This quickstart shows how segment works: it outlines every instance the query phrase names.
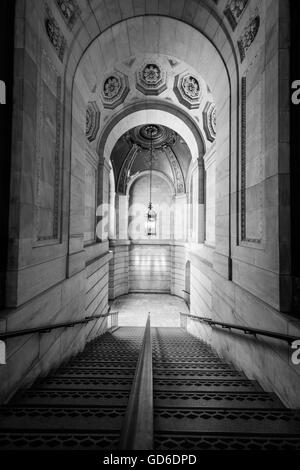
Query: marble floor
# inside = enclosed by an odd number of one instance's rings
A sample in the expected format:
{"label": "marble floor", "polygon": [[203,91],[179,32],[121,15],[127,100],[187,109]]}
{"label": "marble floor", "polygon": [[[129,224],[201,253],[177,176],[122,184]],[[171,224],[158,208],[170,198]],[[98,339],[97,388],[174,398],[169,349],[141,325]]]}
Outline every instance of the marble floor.
{"label": "marble floor", "polygon": [[188,308],[184,300],[176,296],[168,294],[145,294],[133,293],[118,297],[111,304],[111,311],[119,311],[118,321],[120,326],[144,326],[146,322],[149,311],[151,315],[151,327],[180,327],[180,312],[187,313],[189,312]]}

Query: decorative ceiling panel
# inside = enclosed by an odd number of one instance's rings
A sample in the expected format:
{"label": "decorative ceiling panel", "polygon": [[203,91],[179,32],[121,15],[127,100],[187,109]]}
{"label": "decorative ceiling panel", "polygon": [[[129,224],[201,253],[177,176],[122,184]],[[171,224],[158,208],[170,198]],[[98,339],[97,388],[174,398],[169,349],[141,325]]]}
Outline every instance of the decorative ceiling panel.
{"label": "decorative ceiling panel", "polygon": [[102,101],[105,108],[113,109],[123,103],[129,92],[129,83],[127,75],[120,72],[113,72],[106,77],[103,82],[102,87],[100,92]]}
{"label": "decorative ceiling panel", "polygon": [[144,94],[147,95],[158,95],[167,89],[167,73],[158,62],[154,61],[144,63],[136,73],[136,88]]}

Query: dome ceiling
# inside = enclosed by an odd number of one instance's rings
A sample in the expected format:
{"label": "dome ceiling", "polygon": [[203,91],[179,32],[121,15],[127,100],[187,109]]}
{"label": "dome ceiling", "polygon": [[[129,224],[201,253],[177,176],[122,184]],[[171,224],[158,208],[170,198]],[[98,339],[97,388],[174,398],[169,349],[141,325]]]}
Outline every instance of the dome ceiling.
{"label": "dome ceiling", "polygon": [[152,128],[152,140],[153,154],[152,169],[162,173],[173,183],[175,194],[185,193],[186,189],[185,183],[189,166],[191,161],[191,155],[187,145],[183,139],[174,131],[168,127],[156,124],[134,127],[119,139],[112,152],[111,159],[114,171],[116,187],[117,192],[125,194],[129,183],[132,179],[145,172],[149,171],[150,165],[151,130]]}
{"label": "dome ceiling", "polygon": [[[175,131],[172,130],[167,127],[160,125],[156,124],[152,125],[139,126],[129,131],[127,135],[131,142],[136,144],[143,149],[149,149],[152,141],[153,148],[160,148],[165,146],[174,144],[178,135]],[[151,137],[151,130],[152,132],[152,140]]]}

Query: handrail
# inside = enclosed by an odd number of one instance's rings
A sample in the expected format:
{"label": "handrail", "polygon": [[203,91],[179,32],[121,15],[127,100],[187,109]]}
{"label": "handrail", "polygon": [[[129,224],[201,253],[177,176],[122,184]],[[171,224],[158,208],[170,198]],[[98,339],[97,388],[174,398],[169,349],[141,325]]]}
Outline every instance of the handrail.
{"label": "handrail", "polygon": [[231,330],[232,329],[242,331],[246,334],[254,335],[255,336],[257,335],[269,337],[280,340],[285,341],[290,345],[295,341],[300,339],[299,337],[294,336],[275,332],[271,331],[258,329],[246,326],[233,324],[229,323],[220,322],[213,320],[210,318],[202,317],[198,317],[198,316],[180,312],[180,314],[192,319],[193,320],[209,324],[212,327],[217,326],[221,326],[222,328]]}
{"label": "handrail", "polygon": [[55,329],[67,327],[72,327],[79,324],[85,324],[89,322],[100,318],[104,318],[119,312],[108,312],[102,315],[97,315],[86,317],[83,319],[70,322],[63,322],[52,325],[50,324],[38,327],[35,327],[22,330],[17,330],[8,332],[0,333],[0,340],[4,340],[16,337],[23,336],[36,333],[46,333],[50,332]]}
{"label": "handrail", "polygon": [[150,314],[147,319],[142,346],[140,352],[126,412],[123,423],[119,445],[120,450],[149,450],[153,449],[153,384],[152,361],[152,351],[150,321]]}

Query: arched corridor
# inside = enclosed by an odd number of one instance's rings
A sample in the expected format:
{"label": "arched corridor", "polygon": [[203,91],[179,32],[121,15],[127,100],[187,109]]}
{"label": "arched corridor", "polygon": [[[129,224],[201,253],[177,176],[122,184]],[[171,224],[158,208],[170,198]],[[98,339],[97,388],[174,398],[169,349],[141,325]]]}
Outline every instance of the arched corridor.
{"label": "arched corridor", "polygon": [[[253,404],[253,434],[257,428],[258,438],[276,442],[276,428],[268,424],[273,409],[285,440],[295,447],[300,435],[297,410],[300,405],[300,366],[294,360],[300,334],[298,258],[295,246],[299,235],[294,223],[297,205],[297,128],[290,102],[290,63],[296,54],[294,25],[297,7],[286,0],[57,0],[16,0],[5,29],[13,58],[11,69],[12,82],[7,89],[10,131],[3,139],[7,169],[3,174],[3,240],[0,261],[0,402],[11,417],[0,422],[15,434],[23,425],[31,436],[30,419],[19,420],[22,406],[40,406],[80,407],[85,380],[89,391],[88,404],[101,395],[101,407],[120,406],[124,413],[111,432],[117,433],[109,443],[116,448],[123,424],[127,422],[139,369],[150,373],[139,386],[147,388],[160,418],[154,419],[154,442],[161,433],[166,446],[192,446],[185,434],[192,433],[194,445],[201,447],[207,436],[203,420],[206,386],[224,394],[212,399],[215,414],[219,403],[226,423],[237,416],[237,393],[230,408],[226,379],[232,377],[232,393],[249,389],[261,397],[242,396],[246,408]],[[169,441],[173,421],[163,420],[163,402],[172,409],[171,393],[176,395],[174,404],[180,408],[192,408],[197,415],[195,427],[176,427],[177,438]],[[232,434],[245,433],[243,409]],[[108,361],[116,347],[116,356],[124,354],[122,367]],[[177,346],[187,360],[174,366]],[[111,405],[107,396],[109,376],[114,393]],[[255,426],[261,418],[266,423],[266,433]],[[215,433],[226,433],[226,425],[213,428]],[[50,383],[55,384],[55,397],[50,397]],[[98,389],[93,377],[105,382]],[[151,327],[144,327],[151,312]],[[184,395],[191,401],[184,407]]]}

